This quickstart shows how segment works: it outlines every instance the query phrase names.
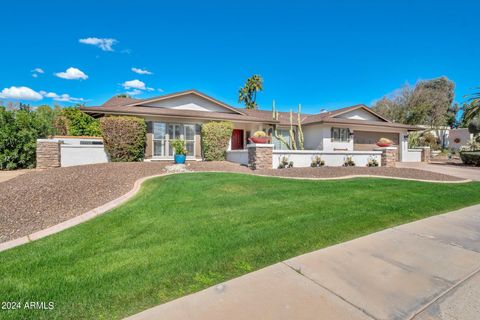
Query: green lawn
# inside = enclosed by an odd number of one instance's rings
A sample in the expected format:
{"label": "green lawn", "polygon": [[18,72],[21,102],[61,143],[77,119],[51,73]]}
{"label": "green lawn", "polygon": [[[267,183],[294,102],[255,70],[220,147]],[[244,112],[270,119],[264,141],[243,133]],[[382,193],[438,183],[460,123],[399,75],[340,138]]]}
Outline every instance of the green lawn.
{"label": "green lawn", "polygon": [[288,258],[396,225],[480,202],[480,183],[456,184],[440,184],[381,179],[363,178],[333,181],[292,180],[223,173],[196,173],[162,177],[147,181],[134,199],[109,213],[86,223],[36,242],[0,253],[0,301],[54,301],[55,309],[47,311],[0,311],[0,318],[96,319],[120,318]]}

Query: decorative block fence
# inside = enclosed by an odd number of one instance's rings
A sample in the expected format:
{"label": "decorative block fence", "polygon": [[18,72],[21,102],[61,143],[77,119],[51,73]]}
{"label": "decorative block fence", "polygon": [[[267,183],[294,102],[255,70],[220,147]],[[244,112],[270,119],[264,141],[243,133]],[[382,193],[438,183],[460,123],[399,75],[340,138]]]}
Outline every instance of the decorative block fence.
{"label": "decorative block fence", "polygon": [[[382,156],[386,157],[392,155],[393,150],[386,151],[384,147],[374,151],[332,151],[332,152],[316,150],[273,150],[273,144],[248,144],[246,150],[237,150],[227,151],[227,161],[229,161],[246,165],[253,169],[265,169],[278,168],[279,164],[283,157],[287,158],[289,162],[293,161],[295,167],[310,167],[313,159],[317,156],[324,160],[326,166],[341,166],[344,164],[346,157],[351,157],[357,166],[366,166],[369,160],[376,160],[382,166]],[[394,166],[395,162],[390,159],[383,161],[384,165]]]}
{"label": "decorative block fence", "polygon": [[[398,151],[397,147],[381,147],[377,148],[373,151],[331,151],[309,150],[273,150],[273,144],[248,144],[246,150],[237,150],[227,151],[227,161],[243,164],[248,166],[253,169],[263,169],[278,168],[282,158],[286,158],[288,162],[293,161],[295,167],[310,167],[313,159],[318,156],[324,161],[326,166],[343,166],[346,157],[351,157],[356,166],[365,167],[370,160],[376,160],[379,166],[390,167],[395,167],[398,157]],[[417,149],[410,149],[402,154],[402,161],[411,162],[429,162],[431,153],[429,147],[424,147]]]}
{"label": "decorative block fence", "polygon": [[91,137],[81,137],[57,136],[50,139],[38,139],[36,152],[37,158],[37,168],[46,169],[44,168],[64,167],[87,164],[102,163],[108,162],[108,157],[104,149],[103,141],[101,138]]}
{"label": "decorative block fence", "polygon": [[380,151],[330,151],[332,152],[315,150],[274,150],[273,153],[273,163],[272,161],[273,168],[278,168],[280,162],[283,157],[287,157],[288,161],[293,161],[295,167],[310,167],[313,159],[318,156],[324,161],[326,166],[343,166],[346,157],[351,157],[356,166],[366,166],[370,159],[375,159],[380,165],[382,152]]}

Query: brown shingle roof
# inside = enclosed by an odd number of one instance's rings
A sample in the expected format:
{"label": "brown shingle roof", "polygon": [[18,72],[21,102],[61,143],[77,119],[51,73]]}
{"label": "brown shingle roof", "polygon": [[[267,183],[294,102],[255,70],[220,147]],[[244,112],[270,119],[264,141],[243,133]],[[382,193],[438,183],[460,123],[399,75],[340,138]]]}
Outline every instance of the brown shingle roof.
{"label": "brown shingle roof", "polygon": [[[272,111],[262,110],[257,110],[238,108],[238,110],[242,110],[242,112],[248,115],[263,119],[267,122],[273,121]],[[278,112],[278,120],[280,125],[290,125],[290,112]],[[293,112],[293,124],[297,126],[297,113]],[[301,113],[301,118],[302,124],[309,115],[305,114]]]}
{"label": "brown shingle roof", "polygon": [[[188,90],[148,99],[136,99],[128,97],[114,97],[105,102],[102,106],[96,107],[80,107],[82,111],[95,115],[109,114],[162,116],[211,120],[226,120],[252,122],[259,122],[284,125],[290,125],[290,112],[278,112],[279,117],[277,121],[272,119],[272,111],[268,110],[251,110],[243,108],[235,108],[211,97],[195,90]],[[303,125],[307,125],[319,123],[346,124],[377,126],[382,126],[396,128],[403,128],[411,130],[419,129],[416,127],[397,123],[393,123],[379,115],[364,105],[360,104],[348,107],[316,114],[301,114],[301,120]],[[196,111],[194,110],[183,110],[153,107],[151,106],[142,106],[142,104],[162,100],[188,94],[195,94],[225,107],[236,113]],[[338,118],[336,116],[358,109],[363,109],[375,115],[383,121],[372,121]],[[293,113],[293,124],[297,125],[297,113]]]}
{"label": "brown shingle roof", "polygon": [[135,103],[136,101],[140,101],[142,100],[132,98],[130,97],[120,97],[114,96],[105,102],[102,106],[113,106],[124,105],[132,103]]}
{"label": "brown shingle roof", "polygon": [[[105,106],[103,105],[99,107],[82,107],[79,109],[92,115],[110,114],[125,115],[140,115],[161,116],[198,119],[219,120],[230,120],[252,122],[266,122],[262,119],[246,115],[221,112],[212,112],[189,110],[184,110],[164,108],[154,107],[135,106],[125,105],[117,105]],[[274,120],[272,123],[276,123]]]}

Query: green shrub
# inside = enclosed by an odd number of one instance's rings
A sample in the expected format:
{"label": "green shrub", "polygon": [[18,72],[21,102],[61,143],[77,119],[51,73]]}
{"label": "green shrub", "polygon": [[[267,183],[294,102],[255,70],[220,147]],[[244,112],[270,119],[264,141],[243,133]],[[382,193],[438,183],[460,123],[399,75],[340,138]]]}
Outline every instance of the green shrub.
{"label": "green shrub", "polygon": [[463,163],[477,166],[480,166],[480,151],[461,151],[460,153],[460,157]]}
{"label": "green shrub", "polygon": [[[74,107],[64,108],[61,113],[61,117],[64,117],[66,125],[68,135],[77,136],[100,136],[101,134],[100,126],[98,120],[85,113]],[[63,131],[62,129],[58,131]]]}
{"label": "green shrub", "polygon": [[0,106],[0,170],[10,170],[22,168],[31,168],[35,166],[36,154],[36,139],[44,137],[47,133],[41,123],[36,113],[27,108],[9,111]]}
{"label": "green shrub", "polygon": [[136,117],[120,116],[102,118],[100,121],[100,125],[106,151],[112,162],[123,162],[142,161],[144,158],[144,154],[146,142],[146,124],[144,120]]}
{"label": "green shrub", "polygon": [[230,122],[210,122],[202,125],[201,134],[202,132],[202,144],[203,156],[204,160],[209,161],[221,161],[226,159],[226,153],[233,128],[233,124]]}

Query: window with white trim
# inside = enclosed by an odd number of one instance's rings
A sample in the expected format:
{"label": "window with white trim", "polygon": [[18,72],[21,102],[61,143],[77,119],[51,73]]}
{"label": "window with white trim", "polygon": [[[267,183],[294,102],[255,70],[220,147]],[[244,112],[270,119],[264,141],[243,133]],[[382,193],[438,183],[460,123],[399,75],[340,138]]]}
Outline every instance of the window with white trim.
{"label": "window with white trim", "polygon": [[173,148],[171,145],[171,141],[175,139],[182,139],[186,141],[186,148],[188,151],[188,156],[195,156],[195,124],[185,124],[154,122],[153,125],[153,155],[156,157],[166,157],[173,156],[174,152]]}
{"label": "window with white trim", "polygon": [[350,139],[350,132],[348,128],[336,128],[332,127],[331,132],[331,140],[334,142],[348,142]]}

